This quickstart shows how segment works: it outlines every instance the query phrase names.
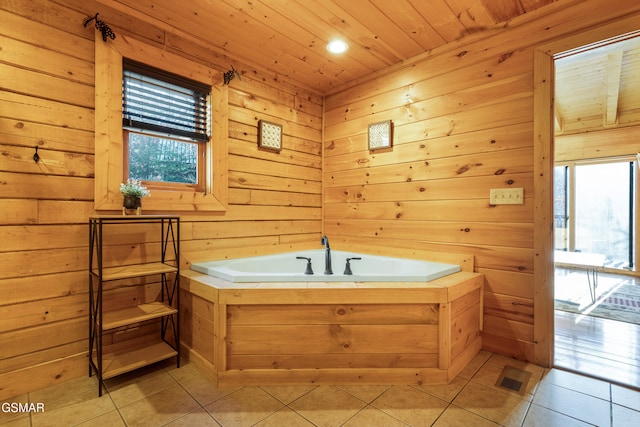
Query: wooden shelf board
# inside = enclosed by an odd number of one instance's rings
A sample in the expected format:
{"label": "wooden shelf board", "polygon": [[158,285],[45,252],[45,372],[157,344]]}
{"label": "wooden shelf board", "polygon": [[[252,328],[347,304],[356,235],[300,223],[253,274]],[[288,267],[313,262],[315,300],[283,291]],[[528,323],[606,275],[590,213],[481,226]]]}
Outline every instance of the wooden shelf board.
{"label": "wooden shelf board", "polygon": [[128,278],[139,277],[156,274],[177,272],[179,268],[160,262],[153,262],[155,263],[150,263],[129,265],[103,268],[103,281],[115,280]]}
{"label": "wooden shelf board", "polygon": [[170,219],[175,220],[181,217],[178,215],[116,215],[91,215],[89,219],[98,220],[105,220],[128,221],[139,221],[143,222],[147,220],[153,220]]}
{"label": "wooden shelf board", "polygon": [[153,302],[130,307],[104,312],[103,322],[102,326],[103,330],[108,330],[165,316],[171,315],[177,313],[177,309],[173,308],[162,302]]}
{"label": "wooden shelf board", "polygon": [[[177,351],[165,342],[159,339],[153,343],[144,342],[127,348],[111,349],[108,347],[103,348],[103,371],[102,378],[107,379],[172,357],[177,356]],[[94,358],[94,362],[98,367],[97,360]]]}

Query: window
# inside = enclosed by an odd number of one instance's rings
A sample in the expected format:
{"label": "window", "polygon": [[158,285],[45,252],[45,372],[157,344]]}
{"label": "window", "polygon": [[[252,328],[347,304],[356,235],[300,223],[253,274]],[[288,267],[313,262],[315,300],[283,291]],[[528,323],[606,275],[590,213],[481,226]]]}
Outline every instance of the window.
{"label": "window", "polygon": [[634,191],[633,178],[634,162],[616,162],[597,164],[581,164],[575,166],[575,190],[576,206],[575,229],[575,250],[606,254],[608,262],[611,266],[621,268],[629,268],[633,266],[633,197]]}
{"label": "window", "polygon": [[597,253],[606,255],[608,268],[633,269],[635,262],[635,225],[636,161],[623,159],[594,162],[578,162],[556,166],[554,173],[555,181],[554,192],[555,240],[557,250]]}
{"label": "window", "polygon": [[202,191],[204,187],[204,146],[209,139],[208,103],[210,88],[205,85],[124,58],[123,65],[122,96],[122,121],[126,160],[125,177],[141,180],[152,186],[159,184],[172,187],[181,186],[189,187],[197,191]]}
{"label": "window", "polygon": [[[120,183],[131,175],[147,182],[152,190],[152,196],[144,200],[144,213],[176,211],[223,212],[227,210],[228,189],[228,88],[223,83],[223,74],[205,65],[126,36],[122,36],[105,43],[96,37],[95,50],[95,63],[96,71],[94,208],[98,211],[120,211],[122,207],[122,196],[119,191]],[[157,114],[152,114],[146,125],[134,108],[129,114],[132,121],[123,122],[123,97],[126,91],[122,86],[128,60],[132,63],[141,64],[145,74],[154,69],[161,70],[162,79],[154,75],[149,76],[169,83],[169,87],[185,86],[201,95],[182,95],[182,101],[189,98],[188,108],[179,109],[178,118],[185,111],[190,112],[178,120],[168,114],[167,92],[162,95],[162,117],[158,120]],[[171,116],[170,124],[171,130],[166,129],[167,123],[162,121]],[[143,110],[156,111],[158,107],[149,108],[143,103]],[[175,165],[168,168],[165,164]]]}

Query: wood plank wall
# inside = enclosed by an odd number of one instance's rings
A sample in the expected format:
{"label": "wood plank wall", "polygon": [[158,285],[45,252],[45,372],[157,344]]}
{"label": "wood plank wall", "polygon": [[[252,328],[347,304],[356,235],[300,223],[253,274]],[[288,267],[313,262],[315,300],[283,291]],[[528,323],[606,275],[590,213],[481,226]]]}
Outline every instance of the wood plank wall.
{"label": "wood plank wall", "polygon": [[[485,39],[474,36],[355,85],[344,87],[326,100],[325,174],[321,174],[322,97],[246,64],[233,64],[244,76],[230,84],[229,165],[230,204],[226,215],[183,214],[183,252],[197,258],[247,255],[316,246],[323,228],[339,246],[349,243],[382,245],[392,252],[405,248],[471,253],[476,256],[477,270],[486,274],[484,347],[524,359],[531,359],[533,328],[533,222],[532,45],[614,20],[632,11],[633,1],[619,1],[616,8],[603,0],[567,0],[551,7],[552,15],[529,14]],[[87,217],[93,213],[94,131],[94,29],[81,27],[84,17],[97,13],[118,31],[224,71],[233,62],[193,41],[181,38],[90,0],[27,0],[0,2],[0,240],[0,400],[87,373]],[[396,124],[396,145],[392,150],[371,155],[366,151],[365,124],[391,118]],[[284,151],[278,155],[256,150],[256,125],[261,118],[284,124]],[[489,188],[524,187],[525,205],[489,207]],[[32,160],[36,145],[41,162]],[[324,200],[325,218],[322,222],[321,196]]]}
{"label": "wood plank wall", "polygon": [[[85,17],[97,13],[119,34],[126,34],[225,72],[232,62],[192,41],[173,36],[158,28],[135,20],[91,0],[30,0],[0,3],[0,201],[0,397],[0,401],[53,383],[87,374],[88,306],[88,216],[94,213],[94,29],[81,26]],[[244,75],[229,84],[229,208],[225,215],[201,215],[182,211],[182,254],[219,258],[319,246],[321,230],[321,139],[322,97],[244,64],[232,63]],[[261,118],[284,125],[284,150],[279,154],[257,150],[257,123]],[[113,243],[124,248],[117,261],[126,262],[141,256],[139,247],[128,236]],[[37,164],[33,159],[36,145],[41,159]]]}
{"label": "wood plank wall", "polygon": [[[383,247],[390,252],[403,253],[409,248],[468,253],[475,255],[476,271],[486,274],[483,343],[485,349],[530,361],[536,360],[534,349],[534,322],[546,322],[550,319],[534,319],[534,294],[538,285],[534,270],[534,163],[534,117],[534,49],[537,45],[592,29],[599,24],[611,23],[639,9],[630,2],[619,2],[614,9],[603,0],[585,2],[558,2],[538,12],[512,20],[504,30],[478,40],[469,39],[434,50],[405,63],[336,90],[325,98],[324,230],[342,245],[365,244]],[[367,124],[392,119],[395,133],[393,149],[374,152],[367,151]],[[491,206],[489,202],[490,188],[524,188],[524,204]]]}

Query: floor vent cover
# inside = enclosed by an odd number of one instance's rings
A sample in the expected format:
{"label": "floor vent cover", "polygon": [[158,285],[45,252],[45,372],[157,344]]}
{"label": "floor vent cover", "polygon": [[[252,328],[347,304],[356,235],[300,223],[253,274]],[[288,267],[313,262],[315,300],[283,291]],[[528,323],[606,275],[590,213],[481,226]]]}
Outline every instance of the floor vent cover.
{"label": "floor vent cover", "polygon": [[505,366],[495,385],[516,392],[520,394],[524,394],[532,374],[530,372],[521,370],[517,368],[509,366]]}

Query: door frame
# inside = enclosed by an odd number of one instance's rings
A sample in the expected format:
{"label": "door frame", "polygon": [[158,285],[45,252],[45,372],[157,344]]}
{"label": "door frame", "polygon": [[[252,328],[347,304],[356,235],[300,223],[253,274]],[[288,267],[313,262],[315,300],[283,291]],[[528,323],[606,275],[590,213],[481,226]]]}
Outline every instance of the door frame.
{"label": "door frame", "polygon": [[554,121],[553,103],[555,87],[555,73],[554,58],[618,40],[640,35],[640,15],[635,15],[538,46],[534,50],[534,198],[535,202],[534,213],[534,356],[536,364],[549,367],[554,365],[554,297],[553,232],[553,211]]}

